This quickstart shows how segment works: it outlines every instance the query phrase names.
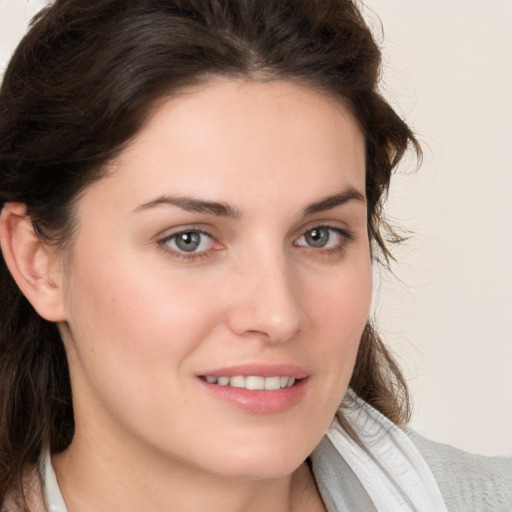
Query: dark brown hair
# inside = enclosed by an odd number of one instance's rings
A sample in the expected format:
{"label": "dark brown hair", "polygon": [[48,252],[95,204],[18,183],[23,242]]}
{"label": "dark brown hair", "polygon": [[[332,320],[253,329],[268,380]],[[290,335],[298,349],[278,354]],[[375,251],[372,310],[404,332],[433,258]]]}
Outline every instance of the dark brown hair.
{"label": "dark brown hair", "polygon": [[[368,226],[374,257],[389,261],[386,239],[390,233],[383,217],[382,204],[389,186],[391,173],[411,144],[419,154],[419,147],[409,128],[378,93],[381,53],[357,7],[348,0],[60,0],[42,12],[18,47],[6,71],[0,93],[0,202],[24,202],[37,232],[47,243],[64,244],[72,234],[74,201],[87,186],[104,175],[107,163],[117,155],[139,130],[158,99],[217,75],[259,80],[292,80],[330,96],[348,107],[364,133],[366,144],[366,190],[368,205]],[[18,289],[1,258],[0,263],[0,506],[7,492],[22,492],[22,472],[28,463],[37,463],[43,449],[65,450],[74,434],[73,408],[66,356],[56,325],[41,319]],[[369,322],[363,334],[351,385],[354,392],[396,423],[406,422],[410,405],[403,377]]]}

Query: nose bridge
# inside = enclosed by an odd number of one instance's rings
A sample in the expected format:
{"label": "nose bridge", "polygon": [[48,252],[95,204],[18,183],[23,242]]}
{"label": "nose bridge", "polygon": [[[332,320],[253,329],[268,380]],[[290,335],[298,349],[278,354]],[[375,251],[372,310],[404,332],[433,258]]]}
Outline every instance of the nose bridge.
{"label": "nose bridge", "polygon": [[299,284],[294,277],[293,267],[286,255],[284,250],[278,251],[275,246],[272,251],[267,247],[261,250],[254,251],[240,262],[242,268],[237,272],[238,278],[234,285],[236,289],[235,297],[230,314],[230,321],[232,330],[239,334],[262,337],[275,342],[287,341],[291,338],[300,330],[304,317],[299,291]]}

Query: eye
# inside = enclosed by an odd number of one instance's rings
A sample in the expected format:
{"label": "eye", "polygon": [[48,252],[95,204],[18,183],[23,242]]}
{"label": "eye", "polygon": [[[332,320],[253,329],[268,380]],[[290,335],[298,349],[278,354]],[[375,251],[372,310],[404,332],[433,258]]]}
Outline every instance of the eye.
{"label": "eye", "polygon": [[189,230],[176,233],[168,237],[164,240],[162,242],[176,252],[187,253],[197,253],[206,251],[213,247],[214,241],[210,235],[204,232],[197,230]]}
{"label": "eye", "polygon": [[341,229],[327,226],[317,226],[305,232],[294,244],[298,246],[305,246],[317,249],[331,249],[342,248],[346,242],[352,238],[348,233]]}

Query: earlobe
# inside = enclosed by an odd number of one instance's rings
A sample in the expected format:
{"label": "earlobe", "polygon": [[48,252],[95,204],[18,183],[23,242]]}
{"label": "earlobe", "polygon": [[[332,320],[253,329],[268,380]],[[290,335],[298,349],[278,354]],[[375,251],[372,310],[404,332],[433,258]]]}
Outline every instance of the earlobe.
{"label": "earlobe", "polygon": [[19,203],[6,203],[0,214],[0,244],[5,262],[21,291],[40,315],[47,320],[55,322],[66,320],[62,292],[61,271],[55,267],[54,249],[43,243],[34,231],[30,217],[26,213],[26,205]]}

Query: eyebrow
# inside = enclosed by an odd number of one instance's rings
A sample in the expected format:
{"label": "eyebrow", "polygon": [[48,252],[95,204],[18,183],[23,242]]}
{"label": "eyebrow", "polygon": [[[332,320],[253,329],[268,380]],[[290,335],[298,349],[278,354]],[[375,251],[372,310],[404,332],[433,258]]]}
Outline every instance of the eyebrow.
{"label": "eyebrow", "polygon": [[[236,219],[243,216],[240,211],[226,203],[204,200],[183,196],[177,196],[163,195],[136,208],[134,212],[145,210],[164,205],[176,206],[186,211],[201,213]],[[355,200],[364,203],[366,202],[365,196],[353,187],[348,187],[340,193],[325,197],[307,206],[302,212],[304,217],[323,212],[344,204],[350,201]]]}
{"label": "eyebrow", "polygon": [[209,214],[217,216],[232,218],[237,218],[241,217],[241,213],[236,209],[226,203],[203,200],[187,197],[163,195],[147,203],[145,203],[137,207],[134,212],[148,209],[163,205],[167,205],[176,206],[186,211]]}
{"label": "eyebrow", "polygon": [[328,196],[306,207],[303,211],[303,216],[307,216],[327,211],[353,200],[361,202],[365,205],[366,199],[364,195],[353,187],[348,187],[340,193]]}

